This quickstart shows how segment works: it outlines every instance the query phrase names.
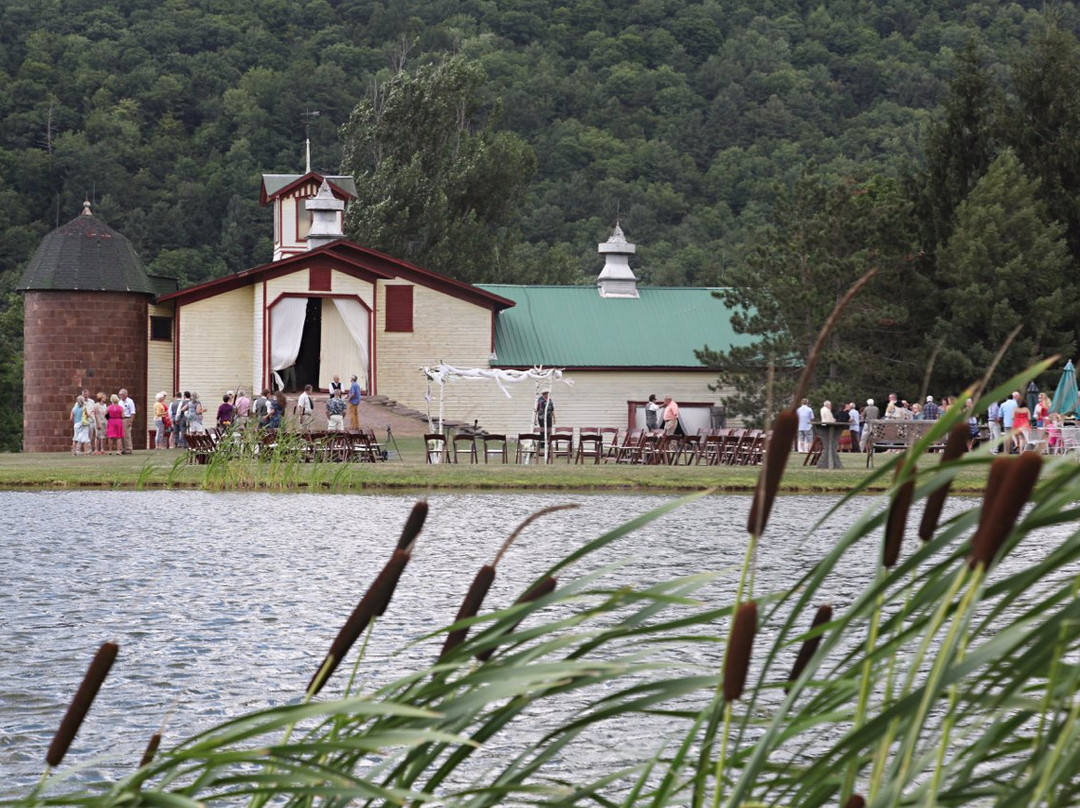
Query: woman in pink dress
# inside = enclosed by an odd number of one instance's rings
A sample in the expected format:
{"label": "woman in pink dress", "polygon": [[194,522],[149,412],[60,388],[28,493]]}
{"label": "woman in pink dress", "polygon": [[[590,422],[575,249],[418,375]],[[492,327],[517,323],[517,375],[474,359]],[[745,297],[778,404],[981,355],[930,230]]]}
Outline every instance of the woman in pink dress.
{"label": "woman in pink dress", "polygon": [[110,400],[111,402],[107,409],[107,436],[110,441],[110,447],[112,450],[109,454],[121,455],[122,441],[124,433],[123,424],[124,412],[123,408],[120,404],[118,395],[113,394]]}

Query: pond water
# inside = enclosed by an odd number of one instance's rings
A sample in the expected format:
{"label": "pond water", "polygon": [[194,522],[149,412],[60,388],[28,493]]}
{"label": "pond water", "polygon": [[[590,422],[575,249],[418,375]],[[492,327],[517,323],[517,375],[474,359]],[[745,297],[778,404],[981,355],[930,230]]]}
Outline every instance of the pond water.
{"label": "pond water", "polygon": [[[0,624],[4,638],[0,651],[0,796],[20,794],[40,776],[46,747],[99,643],[112,639],[120,644],[120,656],[63,766],[112,756],[84,776],[131,769],[149,736],[163,727],[166,745],[241,712],[291,702],[300,695],[339,628],[390,553],[416,497],[405,496],[116,491],[112,492],[0,492],[5,521],[0,531]],[[432,494],[429,519],[390,608],[374,634],[363,667],[367,684],[386,681],[433,660],[442,638],[403,648],[411,641],[450,622],[476,569],[493,557],[515,525],[542,507],[576,501],[580,509],[544,516],[525,531],[504,558],[487,605],[508,605],[527,583],[568,552],[609,529],[673,499],[665,496],[472,494]],[[745,551],[748,496],[713,496],[692,501],[610,546],[574,573],[612,561],[626,563],[615,574],[638,585],[704,571],[724,572],[705,594],[729,602]],[[825,552],[864,509],[881,507],[880,500],[858,499],[810,536],[805,531],[840,500],[832,496],[780,497],[756,569],[760,590],[786,586]],[[834,585],[834,603],[848,602],[873,571],[878,543]],[[632,738],[611,743],[632,756]],[[695,654],[718,653],[713,645]]]}

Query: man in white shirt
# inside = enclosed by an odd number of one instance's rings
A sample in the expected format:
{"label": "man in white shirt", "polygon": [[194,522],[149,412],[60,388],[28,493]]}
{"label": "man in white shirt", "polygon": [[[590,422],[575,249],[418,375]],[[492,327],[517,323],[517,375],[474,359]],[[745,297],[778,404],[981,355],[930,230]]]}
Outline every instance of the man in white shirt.
{"label": "man in white shirt", "polygon": [[129,455],[133,453],[132,432],[132,427],[133,421],[136,411],[135,403],[133,399],[129,397],[127,389],[120,389],[118,393],[119,399],[124,412],[123,425],[122,454]]}
{"label": "man in white shirt", "polygon": [[313,389],[311,384],[308,384],[300,395],[297,402],[296,409],[299,419],[299,424],[302,431],[310,431],[314,418],[313,412],[314,408],[312,399],[310,395]]}
{"label": "man in white shirt", "polygon": [[813,438],[813,431],[812,427],[813,417],[813,411],[808,402],[808,399],[802,398],[801,406],[796,409],[798,420],[797,451],[801,453],[808,453],[812,444]]}

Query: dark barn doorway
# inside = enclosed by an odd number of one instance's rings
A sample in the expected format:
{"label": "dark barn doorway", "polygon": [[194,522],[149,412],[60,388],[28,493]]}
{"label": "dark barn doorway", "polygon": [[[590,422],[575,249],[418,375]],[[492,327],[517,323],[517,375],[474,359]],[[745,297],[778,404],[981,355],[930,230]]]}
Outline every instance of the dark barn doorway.
{"label": "dark barn doorway", "polygon": [[295,366],[295,386],[288,388],[290,392],[303,390],[306,384],[311,384],[313,388],[318,389],[320,368],[322,321],[322,298],[308,298],[305,321],[299,350]]}

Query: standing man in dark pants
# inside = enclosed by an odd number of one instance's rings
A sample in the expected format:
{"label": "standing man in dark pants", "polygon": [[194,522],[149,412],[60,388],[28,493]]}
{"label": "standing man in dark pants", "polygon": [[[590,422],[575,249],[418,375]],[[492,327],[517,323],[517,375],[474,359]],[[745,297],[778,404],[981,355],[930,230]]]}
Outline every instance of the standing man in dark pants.
{"label": "standing man in dark pants", "polygon": [[541,393],[536,405],[537,425],[540,436],[539,448],[542,451],[552,430],[554,422],[554,406],[550,398],[548,390]]}

